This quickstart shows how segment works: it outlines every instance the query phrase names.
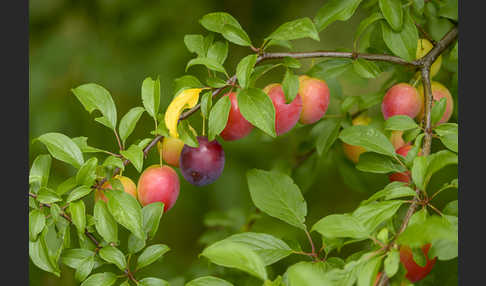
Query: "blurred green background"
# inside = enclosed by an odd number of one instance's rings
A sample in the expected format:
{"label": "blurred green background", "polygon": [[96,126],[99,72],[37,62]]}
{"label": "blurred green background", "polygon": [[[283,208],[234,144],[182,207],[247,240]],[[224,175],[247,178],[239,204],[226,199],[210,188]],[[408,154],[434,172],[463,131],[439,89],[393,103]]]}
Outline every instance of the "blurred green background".
{"label": "blurred green background", "polygon": [[[29,134],[30,140],[46,132],[60,132],[72,137],[87,136],[89,145],[116,152],[116,141],[110,130],[93,120],[94,116],[87,113],[71,92],[71,88],[90,82],[98,83],[110,91],[114,99],[120,119],[131,107],[141,106],[140,89],[143,78],[160,76],[162,89],[161,111],[165,109],[172,97],[172,80],[185,74],[185,65],[194,55],[188,52],[183,42],[184,34],[207,33],[197,21],[208,12],[223,11],[230,13],[241,23],[256,45],[283,22],[306,16],[312,18],[325,1],[292,1],[270,0],[248,1],[210,0],[145,1],[121,0],[30,0],[29,4],[30,20],[30,73]],[[213,184],[199,188],[191,186],[181,177],[181,191],[176,206],[162,218],[158,234],[153,243],[166,243],[172,250],[160,261],[140,273],[140,277],[151,275],[166,279],[176,286],[203,274],[228,272],[238,280],[239,272],[219,268],[197,257],[206,242],[239,230],[255,211],[250,199],[245,177],[246,170],[252,168],[289,170],[295,163],[296,154],[300,152],[302,137],[308,136],[309,129],[303,126],[273,141],[255,129],[247,138],[234,142],[222,142],[226,155],[226,165],[222,176]],[[385,175],[368,175],[358,172],[342,155],[340,144],[335,144],[334,151],[321,158],[314,156],[293,173],[296,181],[304,191],[308,206],[308,226],[325,215],[352,211],[360,201],[389,182]],[[321,42],[305,39],[294,43],[294,50],[336,49],[352,47],[353,35],[360,20],[366,16],[360,10],[347,22],[336,22],[320,34]],[[331,83],[332,87],[330,114],[339,112],[339,96],[356,95],[373,89],[386,75],[375,81],[362,80],[350,73],[342,80]],[[298,239],[304,249],[308,248],[304,234],[262,214],[251,230],[275,234],[284,239]],[[63,266],[61,279],[40,270],[30,262],[30,285],[76,285],[73,270]],[[74,173],[75,169],[54,159],[49,184],[55,186]],[[153,122],[145,114],[128,140],[128,145],[138,139],[150,137]],[[203,224],[205,215],[209,212],[227,214],[231,228],[209,228]],[[230,44],[230,52],[224,67],[233,75],[237,61],[252,51]],[[283,70],[278,70],[259,80],[259,88],[271,82],[281,81]],[[41,143],[30,144],[30,163],[39,154],[48,152]],[[271,269],[281,275],[285,267],[297,258],[288,257]],[[124,174],[137,182],[139,174],[130,165]],[[144,166],[157,162],[157,153],[152,150]],[[187,74],[201,75],[206,71],[194,66]],[[194,127],[200,126],[200,116],[196,113],[190,120]],[[457,171],[453,168],[440,173],[447,177]],[[245,285],[253,285],[250,279],[244,280]],[[92,208],[92,200],[88,199],[88,209]],[[311,64],[309,59],[302,71]],[[378,108],[371,113],[380,114]]]}

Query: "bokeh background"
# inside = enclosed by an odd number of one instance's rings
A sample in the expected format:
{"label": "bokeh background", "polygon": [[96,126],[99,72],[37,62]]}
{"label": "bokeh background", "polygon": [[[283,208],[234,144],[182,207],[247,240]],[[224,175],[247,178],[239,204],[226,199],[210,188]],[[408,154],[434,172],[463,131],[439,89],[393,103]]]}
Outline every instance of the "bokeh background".
{"label": "bokeh background", "polygon": [[[208,34],[197,21],[206,13],[218,11],[229,12],[238,20],[257,45],[283,22],[307,16],[312,18],[325,1],[319,0],[284,1],[280,0],[175,0],[171,1],[97,0],[82,1],[70,0],[29,0],[30,85],[29,120],[29,141],[46,132],[61,132],[71,137],[87,136],[89,145],[116,152],[116,142],[111,131],[93,120],[94,116],[87,113],[69,89],[84,83],[95,82],[107,88],[113,96],[120,118],[132,107],[141,105],[140,91],[143,78],[160,76],[162,89],[161,110],[165,109],[173,96],[172,89],[173,79],[184,75],[187,61],[194,56],[186,50],[183,40],[185,34]],[[328,155],[321,157],[313,156],[297,169],[293,169],[301,146],[302,136],[308,136],[308,128],[297,128],[291,132],[273,141],[256,129],[247,138],[234,142],[222,142],[226,155],[226,167],[219,180],[209,186],[195,188],[181,178],[181,192],[175,207],[163,216],[155,242],[168,244],[172,249],[163,259],[140,273],[164,278],[176,286],[207,273],[220,273],[224,270],[197,257],[206,243],[239,230],[254,213],[246,182],[245,171],[251,168],[291,170],[308,203],[308,225],[312,224],[325,215],[353,211],[360,201],[388,183],[386,175],[369,175],[359,172],[343,156],[338,143]],[[294,42],[294,49],[302,51],[321,49],[350,49],[357,26],[366,15],[360,10],[347,22],[336,22],[320,34],[321,42],[306,39]],[[386,75],[372,81],[360,79],[350,72],[331,84],[331,106],[328,113],[339,112],[339,98],[376,90],[376,85],[386,79]],[[298,239],[305,250],[308,246],[303,234],[273,218],[261,214],[251,230],[276,234],[285,239]],[[63,266],[61,279],[40,270],[30,262],[29,272],[31,285],[76,285],[73,270]],[[55,186],[74,173],[74,169],[66,164],[53,160],[50,185]],[[232,75],[238,61],[251,51],[231,44],[225,67]],[[152,122],[145,113],[127,143],[150,136]],[[209,227],[203,223],[209,214],[218,217],[225,216],[229,227]],[[261,87],[271,82],[282,81],[283,69],[267,75],[257,83]],[[39,154],[48,152],[41,143],[30,144],[30,163]],[[438,181],[455,176],[457,169],[451,166],[433,178]],[[280,274],[296,258],[288,257],[271,269]],[[140,175],[130,165],[124,174],[136,181]],[[157,162],[159,156],[152,150],[144,166]],[[202,75],[206,70],[194,66],[187,74]],[[197,128],[201,121],[199,115],[194,115],[190,122]],[[452,198],[445,194],[439,199],[438,208]],[[303,73],[313,61],[304,61]],[[343,250],[343,256],[353,251],[351,247]],[[88,200],[88,208],[92,208],[92,200]],[[236,278],[240,274],[230,271]],[[253,285],[251,280],[244,285]]]}

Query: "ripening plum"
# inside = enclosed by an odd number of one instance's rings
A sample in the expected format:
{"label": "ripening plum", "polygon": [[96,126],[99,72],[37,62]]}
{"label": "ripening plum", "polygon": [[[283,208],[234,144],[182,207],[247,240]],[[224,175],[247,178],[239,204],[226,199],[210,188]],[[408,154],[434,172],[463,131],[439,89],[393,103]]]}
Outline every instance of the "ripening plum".
{"label": "ripening plum", "polygon": [[428,257],[428,253],[431,246],[430,242],[428,244],[422,246],[422,251],[426,258],[426,265],[422,267],[416,263],[413,259],[413,255],[412,251],[410,247],[404,245],[400,246],[400,260],[403,265],[407,271],[406,277],[410,282],[414,283],[421,280],[429,274],[435,264],[437,257],[431,259]]}
{"label": "ripening plum", "polygon": [[[446,97],[446,108],[444,113],[442,117],[437,124],[441,124],[447,122],[450,118],[452,114],[453,110],[453,99],[450,92],[445,86],[438,82],[432,80],[431,85],[433,100],[433,105],[442,98]],[[419,85],[417,89],[422,100],[424,100],[424,92],[423,85]],[[423,118],[425,109],[425,106],[423,105],[418,116],[419,120]]]}
{"label": "ripening plum", "polygon": [[275,115],[276,113],[275,122],[276,134],[281,135],[291,130],[296,124],[299,119],[302,109],[302,101],[301,97],[297,95],[291,103],[286,104],[286,99],[281,84],[274,83],[267,86],[262,90],[269,96],[272,101],[275,108]]}
{"label": "ripening plum", "polygon": [[409,142],[405,142],[403,138],[403,131],[393,130],[390,135],[390,140],[395,150],[407,144]]}
{"label": "ripening plum", "polygon": [[327,110],[329,104],[330,98],[330,92],[328,87],[325,81],[316,78],[312,78],[305,75],[299,76],[299,89],[298,93],[302,100],[302,110],[299,122],[303,124],[310,124],[314,123],[323,117]]}
{"label": "ripening plum", "polygon": [[[131,195],[136,199],[137,197],[137,187],[133,181],[129,178],[124,176],[117,175],[113,178],[119,180],[123,187],[125,192]],[[108,201],[108,198],[104,195],[104,191],[102,190],[97,189],[95,192],[94,196],[95,202],[101,199],[106,202]],[[111,183],[107,181],[100,187],[106,191],[106,189],[112,189]]]}
{"label": "ripening plum", "polygon": [[[424,56],[430,51],[433,47],[432,43],[426,39],[419,39],[418,41],[416,55],[416,59],[422,58]],[[442,56],[440,54],[439,56],[434,62],[431,66],[430,71],[430,76],[431,78],[435,76],[438,72],[440,69],[442,60]]]}
{"label": "ripening plum", "polygon": [[183,141],[177,138],[169,137],[164,137],[161,144],[160,140],[157,144],[157,146],[158,150],[162,157],[163,161],[167,163],[167,164],[175,167],[179,167],[179,160],[180,154],[184,145]]}
{"label": "ripening plum", "polygon": [[388,90],[383,99],[381,107],[382,113],[385,120],[392,116],[399,115],[406,115],[412,118],[414,118],[419,114],[423,104],[423,101],[416,89],[412,86],[406,83],[400,83],[393,86]]}
{"label": "ripening plum", "polygon": [[160,202],[164,203],[164,212],[170,210],[174,205],[179,195],[180,187],[179,179],[177,173],[169,166],[152,165],[143,171],[138,181],[138,201],[144,206],[154,202]]}
{"label": "ripening plum", "polygon": [[185,145],[181,153],[180,160],[180,169],[183,176],[189,183],[198,186],[203,186],[211,183],[218,179],[224,169],[225,159],[224,151],[221,145],[215,140],[209,142],[206,136],[198,136],[199,147],[196,148]]}
{"label": "ripening plum", "polygon": [[240,139],[248,135],[253,129],[253,125],[245,119],[238,108],[237,97],[235,92],[231,92],[224,95],[229,97],[231,101],[231,108],[228,116],[228,120],[226,125],[220,135],[225,141],[231,141]]}
{"label": "ripening plum", "polygon": [[[398,172],[390,174],[389,176],[389,180],[392,181],[398,181],[408,183],[411,181],[411,175],[410,171],[407,171],[399,173]],[[406,157],[408,153],[413,147],[413,145],[409,144],[407,144],[403,146],[397,149],[396,148],[396,153]],[[421,156],[421,152],[419,152],[417,156]]]}
{"label": "ripening plum", "polygon": [[[362,153],[366,152],[366,149],[360,146],[351,145],[344,142],[343,141],[342,145],[344,153],[348,159],[355,163],[358,163],[359,159],[359,157]],[[352,125],[367,125],[371,122],[371,118],[364,114],[361,114],[352,120]]]}

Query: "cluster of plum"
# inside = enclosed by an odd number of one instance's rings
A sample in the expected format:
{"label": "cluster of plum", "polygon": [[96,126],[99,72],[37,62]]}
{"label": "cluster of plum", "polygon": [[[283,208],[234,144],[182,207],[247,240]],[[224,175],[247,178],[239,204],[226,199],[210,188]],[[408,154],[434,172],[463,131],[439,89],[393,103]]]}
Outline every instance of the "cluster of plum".
{"label": "cluster of plum", "polygon": [[[164,202],[164,211],[170,210],[174,205],[178,197],[180,189],[180,184],[177,172],[171,167],[178,167],[186,180],[193,185],[200,186],[208,185],[218,179],[224,169],[225,157],[223,148],[217,140],[210,141],[204,136],[197,136],[199,147],[191,147],[187,145],[180,139],[171,137],[165,137],[157,145],[161,158],[168,165],[153,165],[147,168],[142,172],[137,185],[128,177],[118,175],[114,178],[119,180],[127,193],[137,199],[143,206],[155,202]],[[321,80],[303,75],[299,77],[299,90],[297,96],[287,105],[284,92],[281,84],[274,83],[265,87],[264,91],[272,101],[275,109],[275,127],[277,135],[281,135],[291,130],[299,121],[303,124],[311,124],[322,118],[327,110],[330,98],[329,88],[325,82]],[[224,141],[234,141],[245,137],[253,130],[253,125],[244,118],[238,107],[237,95],[234,91],[224,95],[230,97],[231,105],[226,126],[220,134]],[[108,201],[102,190],[113,188],[109,182],[105,182],[101,188],[95,192],[95,200],[101,199]]]}

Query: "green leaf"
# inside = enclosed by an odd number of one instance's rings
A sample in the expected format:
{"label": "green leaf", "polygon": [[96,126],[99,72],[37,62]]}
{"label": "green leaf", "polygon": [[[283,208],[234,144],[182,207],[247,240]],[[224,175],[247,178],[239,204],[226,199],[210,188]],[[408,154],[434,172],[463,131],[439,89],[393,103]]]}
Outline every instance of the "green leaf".
{"label": "green leaf", "polygon": [[404,115],[396,115],[389,118],[385,121],[385,130],[398,130],[403,131],[413,129],[419,127],[413,119],[408,116]]}
{"label": "green leaf", "polygon": [[84,233],[86,226],[86,210],[84,202],[81,200],[77,200],[79,201],[72,202],[70,203],[69,208],[71,215],[72,221],[75,226],[80,233]]}
{"label": "green leaf", "polygon": [[382,257],[378,256],[379,257],[374,257],[365,262],[360,268],[358,275],[357,286],[366,286],[373,285],[374,281],[375,280],[381,265]]}
{"label": "green leaf", "polygon": [[45,222],[46,222],[45,216],[41,210],[37,209],[30,211],[29,216],[29,240],[31,241],[35,241],[37,240],[37,236],[41,233],[45,226]]}
{"label": "green leaf", "polygon": [[78,248],[76,249],[67,249],[62,252],[61,261],[64,264],[74,269],[75,269],[79,268],[84,259],[88,258],[89,257],[94,257],[94,265],[93,269],[94,269],[102,265],[104,262],[95,256],[95,252],[87,249],[82,248]]}
{"label": "green leaf", "polygon": [[424,184],[423,186],[425,191],[425,186],[427,185],[433,174],[446,166],[454,164],[458,164],[458,155],[447,150],[443,150],[432,154],[428,158],[428,164],[424,180]]}
{"label": "green leaf", "polygon": [[434,246],[434,242],[440,240],[452,242],[458,242],[458,235],[456,227],[449,222],[446,218],[442,218],[434,215],[430,216],[424,220],[408,226],[402,234],[397,238],[397,243],[407,245],[413,248],[419,248],[428,243],[432,243]]}
{"label": "green leaf", "polygon": [[143,207],[142,210],[143,229],[147,234],[149,239],[154,237],[157,232],[161,218],[162,218],[164,208],[164,204],[161,202],[154,202]]}
{"label": "green leaf", "polygon": [[291,225],[301,229],[306,229],[305,222],[305,217],[307,213],[307,206],[305,200],[302,195],[300,190],[290,177],[284,174],[272,171],[267,171],[256,169],[251,169],[246,174],[251,197],[256,207],[269,215],[284,221]]}
{"label": "green leaf", "polygon": [[272,137],[276,137],[275,124],[275,109],[272,101],[268,95],[264,93],[261,89],[253,88],[247,88],[240,91],[237,96],[238,106],[243,117],[252,124]]}
{"label": "green leaf", "polygon": [[114,242],[112,243],[117,243],[118,239],[118,227],[115,220],[108,210],[106,203],[102,200],[98,200],[95,204],[94,208],[94,212],[95,226],[97,231],[105,241],[109,243]]}
{"label": "green leaf", "polygon": [[318,155],[321,156],[327,154],[333,144],[338,137],[340,129],[341,123],[341,119],[325,119],[327,120],[322,120],[313,126],[310,133],[312,137],[317,137],[315,143],[316,150]]}
{"label": "green leaf", "polygon": [[425,3],[425,1],[423,0],[413,0],[413,8],[416,13],[420,15],[424,15],[423,14]]}
{"label": "green leaf", "polygon": [[43,187],[39,190],[38,194],[37,199],[40,203],[52,203],[57,202],[62,200],[62,198],[55,192],[51,189],[44,187]]}
{"label": "green leaf", "polygon": [[115,130],[117,121],[117,113],[115,105],[113,99],[110,94],[108,90],[101,86],[97,84],[93,83],[87,83],[79,86],[71,90],[81,103],[86,110],[91,113],[96,109],[102,113],[102,117],[95,118],[95,122],[96,121],[104,125],[113,130]]}
{"label": "green leaf", "polygon": [[250,81],[249,80],[257,59],[257,55],[256,54],[252,54],[245,57],[238,63],[236,70],[236,75],[239,83],[242,88],[244,88],[248,87]]}
{"label": "green leaf", "polygon": [[46,133],[38,137],[37,140],[41,141],[45,145],[52,156],[57,159],[72,165],[77,168],[78,168],[84,163],[84,159],[81,151],[77,145],[70,138],[63,134],[59,133],[52,132],[50,133]]}
{"label": "green leaf", "polygon": [[200,57],[205,57],[206,53],[204,49],[204,38],[202,35],[196,34],[189,34],[184,36],[184,43],[190,53],[195,53]]}
{"label": "green leaf", "polygon": [[92,275],[85,280],[81,285],[82,286],[109,286],[113,285],[116,281],[117,280],[116,275],[110,272],[105,272],[101,273],[97,273]]}
{"label": "green leaf", "polygon": [[128,238],[128,252],[133,254],[138,252],[144,248],[146,244],[145,240],[142,240],[136,237],[135,235],[131,234],[130,234]]}
{"label": "green leaf", "polygon": [[419,156],[414,159],[411,171],[412,176],[412,180],[417,186],[419,188],[422,190],[425,190],[425,173],[426,175],[428,161],[426,157]]}
{"label": "green leaf", "polygon": [[455,258],[458,257],[458,241],[440,240],[438,240],[434,242],[434,243],[431,247],[428,254],[429,257],[437,257],[438,260],[450,260]]}
{"label": "green leaf", "polygon": [[439,2],[439,7],[438,16],[439,16],[450,19],[456,21],[458,21],[458,0],[447,0]]}
{"label": "green leaf", "polygon": [[315,262],[317,263],[309,262],[304,262],[302,261],[290,266],[284,275],[284,280],[286,280],[288,286],[300,286],[329,285],[333,285],[329,279],[325,275],[327,268],[324,262]]}
{"label": "green leaf", "polygon": [[375,202],[367,204],[361,206],[352,213],[352,216],[356,218],[366,229],[368,233],[374,232],[379,225],[388,220],[396,213],[404,201],[394,200],[390,200],[392,201]]}
{"label": "green leaf", "polygon": [[325,3],[318,11],[314,19],[313,19],[316,26],[319,32],[323,30],[329,25],[337,20],[344,21],[348,20],[354,13],[357,8],[361,2],[361,0],[330,0]]}
{"label": "green leaf", "polygon": [[407,12],[404,17],[403,25],[402,29],[398,32],[394,31],[386,22],[382,21],[381,24],[383,39],[386,45],[393,53],[399,57],[408,61],[415,61],[418,38],[418,32],[413,20]]}
{"label": "green leaf", "polygon": [[165,253],[169,251],[170,249],[167,245],[161,244],[157,244],[149,246],[148,246],[140,255],[137,259],[136,270],[140,269],[149,265],[153,263],[162,257]]}
{"label": "green leaf", "polygon": [[390,278],[394,276],[397,272],[399,268],[400,260],[400,256],[398,251],[396,250],[391,250],[388,254],[384,261],[384,270],[386,275]]}
{"label": "green leaf", "polygon": [[101,258],[108,262],[116,265],[119,269],[123,271],[127,268],[127,263],[126,259],[124,255],[120,250],[115,247],[111,246],[104,246],[99,252],[99,254]]}
{"label": "green leaf", "polygon": [[219,278],[212,276],[204,276],[192,280],[185,284],[185,286],[233,286],[233,284],[229,282]]}
{"label": "green leaf", "polygon": [[120,153],[122,156],[129,160],[139,173],[142,171],[143,165],[143,158],[144,156],[143,149],[137,145],[133,144],[126,150],[121,150]]}
{"label": "green leaf", "polygon": [[86,279],[93,269],[94,263],[94,256],[89,256],[82,260],[75,272],[75,279],[79,282],[80,282]]}
{"label": "green leaf", "polygon": [[238,28],[241,28],[241,26],[235,18],[229,14],[224,12],[212,12],[214,13],[209,13],[203,16],[199,21],[200,24],[205,28],[210,31],[218,33],[224,33],[224,26],[228,24],[234,26]]}
{"label": "green leaf", "polygon": [[225,241],[229,241],[238,243],[246,245],[256,253],[262,258],[265,265],[270,265],[286,257],[292,253],[292,249],[283,241],[271,235],[263,233],[246,232],[244,233],[235,234],[225,239]]}
{"label": "green leaf", "polygon": [[354,38],[354,46],[356,51],[357,49],[358,43],[360,38],[364,31],[366,31],[368,27],[372,26],[374,24],[379,20],[383,19],[383,15],[379,12],[375,12],[360,22],[360,23],[355,33]]}
{"label": "green leaf", "polygon": [[201,100],[201,111],[202,115],[204,118],[208,118],[212,107],[212,92],[210,91],[203,93]]}
{"label": "green leaf", "polygon": [[78,137],[72,138],[72,140],[78,147],[83,153],[91,153],[104,152],[104,150],[97,148],[89,146],[88,145],[87,143],[88,137],[86,137],[80,136],[82,137]]}
{"label": "green leaf", "polygon": [[231,107],[231,102],[229,96],[224,96],[219,99],[211,110],[209,117],[208,124],[208,140],[213,141],[217,135],[223,131],[226,126],[228,120],[229,114]]}
{"label": "green leaf", "polygon": [[146,235],[142,228],[142,213],[140,205],[137,200],[127,193],[123,191],[117,190],[112,190],[109,192],[105,192],[105,194],[108,198],[108,204],[107,202],[108,209],[117,222],[126,228],[136,236],[141,239],[145,241]]}
{"label": "green leaf", "polygon": [[434,128],[435,134],[436,132],[439,137],[439,138],[444,145],[446,147],[452,151],[457,153],[458,151],[458,125],[454,123],[444,123]]}
{"label": "green leaf", "polygon": [[96,157],[92,157],[83,164],[79,169],[76,175],[76,184],[79,185],[91,186],[96,178],[96,168],[98,163],[98,159]]}
{"label": "green leaf", "polygon": [[221,241],[215,243],[204,249],[201,255],[206,257],[213,263],[221,266],[239,269],[248,273],[262,280],[267,280],[267,274],[263,260],[249,247],[242,244],[226,241]]}
{"label": "green leaf", "polygon": [[446,206],[444,207],[442,212],[445,214],[453,216],[458,216],[458,200],[454,200],[446,204]]}
{"label": "green leaf", "polygon": [[363,60],[365,59],[359,59],[359,58],[354,61],[353,62],[353,67],[355,72],[362,77],[370,79],[375,78],[382,72],[379,66],[371,61]]}
{"label": "green leaf", "polygon": [[446,109],[446,107],[447,103],[446,98],[441,98],[439,101],[434,103],[432,107],[431,114],[431,124],[434,125],[439,122],[439,121],[442,117]]}
{"label": "green leaf", "polygon": [[376,92],[372,93],[369,93],[359,96],[359,108],[360,110],[369,108],[377,105],[381,103],[383,96],[384,98],[384,93],[382,92]]}
{"label": "green leaf", "polygon": [[189,128],[190,126],[188,121],[185,120],[178,123],[177,129],[179,134],[179,139],[183,141],[185,145],[187,145],[194,148],[199,147],[199,144],[195,133]]}
{"label": "green leaf", "polygon": [[375,128],[371,126],[360,125],[356,125],[343,129],[341,132],[339,138],[344,142],[351,145],[360,146],[364,148],[368,151],[374,152],[385,155],[391,156],[395,156],[395,151],[393,146],[385,135]]}
{"label": "green leaf", "polygon": [[227,85],[226,81],[218,77],[210,77],[206,79],[206,81],[207,85],[214,88],[222,88],[226,86]]}
{"label": "green leaf", "polygon": [[364,172],[379,173],[402,172],[407,171],[404,167],[395,161],[395,160],[388,156],[371,152],[365,152],[360,155],[358,164],[356,166],[357,169]]}
{"label": "green leaf", "polygon": [[127,281],[129,281],[128,277],[123,283],[118,286],[130,286],[130,283]]}
{"label": "green leaf", "polygon": [[271,46],[278,46],[286,48],[290,50],[294,49],[293,48],[292,45],[290,41],[281,40],[277,40],[271,39],[273,40],[268,41],[267,45],[264,48],[264,50]]}
{"label": "green leaf", "polygon": [[283,58],[282,65],[287,67],[289,68],[293,68],[297,69],[301,67],[301,63],[296,59],[288,56]]}
{"label": "green leaf", "polygon": [[208,69],[223,73],[227,76],[227,73],[224,68],[222,64],[220,64],[217,60],[210,58],[195,58],[191,60],[190,60],[187,65],[185,70],[187,71],[191,66],[198,65],[203,65],[207,67]]}
{"label": "green leaf", "polygon": [[341,105],[341,112],[345,113],[349,111],[352,107],[359,103],[359,97],[357,96],[346,96],[342,102]]}
{"label": "green leaf", "polygon": [[400,0],[379,0],[379,6],[382,13],[386,20],[393,30],[398,31],[400,31],[402,26],[403,20],[402,4]]}
{"label": "green leaf", "polygon": [[291,21],[285,23],[281,25],[271,34],[264,40],[271,40],[269,39],[278,40],[293,40],[307,37],[318,41],[320,40],[316,27],[310,18],[306,17],[304,18],[298,19]]}
{"label": "green leaf", "polygon": [[358,219],[353,216],[349,214],[333,214],[325,217],[321,219],[313,225],[311,231],[317,231],[323,236],[327,238],[349,238],[362,239],[367,238],[369,234],[365,227]]}
{"label": "green leaf", "polygon": [[393,182],[389,184],[383,189],[375,193],[369,198],[361,203],[362,204],[367,204],[375,201],[381,198],[385,198],[383,199],[388,200],[404,197],[410,196],[414,196],[416,195],[415,191],[402,182]]}
{"label": "green leaf", "polygon": [[228,50],[228,44],[225,40],[225,42],[217,41],[211,45],[207,53],[207,57],[208,59],[212,59],[221,64],[222,65],[226,59],[227,58]]}
{"label": "green leaf", "polygon": [[107,167],[107,166],[116,167],[120,168],[122,171],[125,169],[125,166],[122,159],[118,157],[112,156],[108,156],[103,163],[102,166]]}
{"label": "green leaf", "polygon": [[66,200],[67,203],[70,203],[74,201],[82,198],[91,193],[92,189],[88,186],[82,185],[84,186],[80,186],[71,191],[71,192]]}
{"label": "green leaf", "polygon": [[286,99],[286,103],[288,103],[292,102],[297,95],[298,94],[299,86],[299,79],[298,75],[293,74],[291,70],[289,69],[288,68],[283,79],[282,83],[282,87]]}
{"label": "green leaf", "polygon": [[417,128],[404,131],[402,136],[404,141],[406,142],[410,142],[414,140],[421,132],[422,134],[422,132],[421,128]]}
{"label": "green leaf", "polygon": [[35,242],[29,241],[29,256],[35,266],[45,271],[52,273],[58,277],[60,277],[60,270],[58,264],[53,261],[50,256],[46,241],[45,235],[46,231],[44,230],[39,237]]}
{"label": "green leaf", "polygon": [[47,186],[50,171],[51,163],[52,159],[50,155],[46,154],[42,154],[44,155],[38,155],[35,159],[30,169],[29,178],[29,184],[38,184],[39,187],[43,187]]}
{"label": "green leaf", "polygon": [[143,107],[135,107],[131,109],[130,109],[120,121],[119,130],[121,140],[125,145],[126,140],[131,133],[133,132],[138,121],[145,110]]}
{"label": "green leaf", "polygon": [[252,44],[250,39],[247,33],[240,27],[233,25],[229,24],[223,25],[222,36],[229,41],[238,45],[245,46],[251,46]]}
{"label": "green leaf", "polygon": [[140,280],[138,285],[141,286],[169,286],[169,283],[166,281],[162,279],[153,277],[147,277]]}
{"label": "green leaf", "polygon": [[160,101],[160,79],[158,76],[156,80],[154,80],[150,77],[146,77],[142,83],[141,92],[142,101],[146,111],[151,116],[156,120],[157,118],[157,114],[159,109]]}
{"label": "green leaf", "polygon": [[337,77],[343,73],[351,67],[354,62],[350,59],[333,59],[329,60],[325,60],[318,63],[313,66],[307,73],[310,77],[316,77],[322,79],[333,78]]}
{"label": "green leaf", "polygon": [[199,79],[194,76],[190,75],[185,75],[183,76],[175,79],[174,82],[174,95],[176,96],[182,91],[186,89],[195,88],[203,88],[204,86],[199,80]]}

